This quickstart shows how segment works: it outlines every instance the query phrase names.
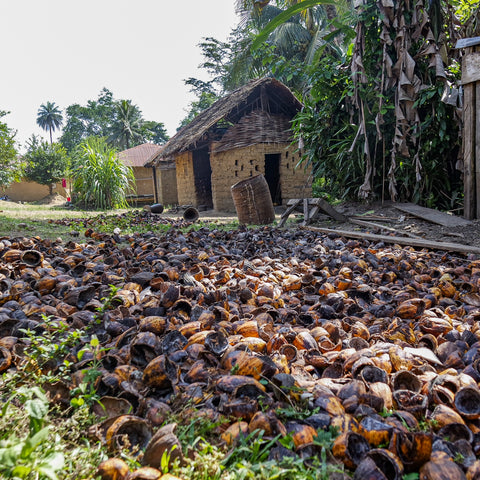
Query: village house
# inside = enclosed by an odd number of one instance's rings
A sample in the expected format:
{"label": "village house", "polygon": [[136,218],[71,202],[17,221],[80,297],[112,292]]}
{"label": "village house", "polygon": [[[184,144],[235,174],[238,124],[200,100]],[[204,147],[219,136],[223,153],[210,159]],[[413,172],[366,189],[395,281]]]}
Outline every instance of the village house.
{"label": "village house", "polygon": [[[219,211],[236,211],[230,188],[240,181],[263,173],[267,182],[274,205],[281,205],[291,198],[311,197],[311,172],[298,165],[301,154],[292,142],[291,120],[303,106],[285,85],[273,78],[262,78],[250,82],[220,99],[184,127],[164,145],[162,151],[148,164],[157,168],[157,178],[162,176],[165,163],[174,162],[176,169],[176,184],[179,204],[210,208]],[[156,197],[156,202],[161,202],[160,197]]]}
{"label": "village house", "polygon": [[[119,152],[118,156],[125,166],[130,166],[133,170],[135,181],[135,188],[130,191],[127,196],[130,202],[143,203],[151,203],[155,201],[167,204],[177,204],[176,187],[174,193],[166,196],[165,191],[166,189],[162,187],[162,182],[158,181],[156,168],[145,166],[162,153],[163,146],[149,143],[145,143],[129,149]],[[164,162],[162,166],[158,167],[158,171],[167,170],[174,173],[171,177],[175,183],[175,165],[171,162]],[[161,175],[162,178],[167,175]],[[159,198],[159,200],[154,199]]]}

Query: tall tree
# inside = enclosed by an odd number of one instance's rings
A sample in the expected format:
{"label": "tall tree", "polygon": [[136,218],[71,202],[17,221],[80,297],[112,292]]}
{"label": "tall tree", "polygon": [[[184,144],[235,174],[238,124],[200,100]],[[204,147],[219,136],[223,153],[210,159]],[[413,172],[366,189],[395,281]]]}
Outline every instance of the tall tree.
{"label": "tall tree", "polygon": [[91,136],[104,137],[109,137],[112,122],[115,117],[115,102],[112,92],[104,87],[99,94],[97,100],[89,100],[86,105],[72,104],[66,108],[66,121],[60,141],[69,152],[73,152],[80,143]]}
{"label": "tall tree", "polygon": [[9,128],[7,124],[1,120],[5,116],[10,112],[0,111],[0,187],[0,188],[4,188],[10,184],[14,180],[19,179],[21,171],[19,162],[17,162],[17,155],[15,138],[16,132]]}
{"label": "tall tree", "polygon": [[37,113],[37,118],[36,122],[44,131],[49,131],[50,139],[50,143],[53,143],[52,133],[63,124],[63,117],[60,108],[53,102],[47,102],[46,104],[42,104],[39,109]]}
{"label": "tall tree", "polygon": [[164,144],[169,138],[168,134],[163,123],[159,122],[151,121],[144,121],[142,127],[142,135],[145,140],[152,143],[160,145]]}
{"label": "tall tree", "polygon": [[33,137],[28,150],[24,158],[26,162],[25,174],[28,179],[49,187],[50,196],[53,192],[52,184],[59,181],[64,177],[69,165],[69,158],[67,152],[61,144],[57,143],[38,142],[37,137]]}
{"label": "tall tree", "polygon": [[102,137],[108,139],[112,145],[120,149],[132,147],[146,141],[161,144],[169,139],[163,123],[152,121],[144,121],[140,109],[129,100],[115,100],[112,92],[103,87],[97,99],[88,101],[86,105],[74,104],[66,107],[66,121],[60,141],[71,154],[86,139],[92,137]]}
{"label": "tall tree", "polygon": [[141,111],[137,106],[132,104],[131,100],[121,100],[116,103],[115,113],[116,115],[111,129],[111,133],[109,140],[115,147],[127,149],[135,145],[144,141],[143,130],[142,131],[143,121]]}

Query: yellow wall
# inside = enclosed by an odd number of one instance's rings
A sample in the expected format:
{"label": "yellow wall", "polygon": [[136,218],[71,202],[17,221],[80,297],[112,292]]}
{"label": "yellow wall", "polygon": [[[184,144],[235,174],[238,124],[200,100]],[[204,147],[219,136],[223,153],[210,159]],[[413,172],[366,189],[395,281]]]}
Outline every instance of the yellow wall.
{"label": "yellow wall", "polygon": [[[15,182],[11,184],[3,191],[0,193],[7,195],[13,201],[32,202],[41,200],[49,195],[49,190],[48,186],[29,181],[23,180],[20,182]],[[53,189],[53,193],[61,194],[66,200],[67,194],[64,188],[62,187],[61,182],[58,182]]]}
{"label": "yellow wall", "polygon": [[[241,181],[260,174],[265,174],[265,154],[280,154],[280,186],[283,204],[292,198],[312,197],[310,171],[306,171],[301,167],[295,167],[299,159],[299,153],[293,153],[294,149],[287,144],[262,144],[210,154],[210,161],[212,169],[212,193],[214,210],[235,212],[235,207],[231,192],[231,186]],[[216,147],[213,145],[213,152]]]}
{"label": "yellow wall", "polygon": [[133,167],[133,171],[135,178],[135,182],[136,188],[135,192],[131,192],[139,196],[149,195],[154,196],[154,190],[153,175],[152,168],[140,167]]}
{"label": "yellow wall", "polygon": [[197,206],[197,200],[195,187],[193,163],[192,158],[192,152],[188,151],[175,157],[177,186],[178,194],[178,201],[180,205],[192,205]]}
{"label": "yellow wall", "polygon": [[158,202],[164,205],[178,205],[177,181],[175,163],[170,164],[161,164],[156,169]]}

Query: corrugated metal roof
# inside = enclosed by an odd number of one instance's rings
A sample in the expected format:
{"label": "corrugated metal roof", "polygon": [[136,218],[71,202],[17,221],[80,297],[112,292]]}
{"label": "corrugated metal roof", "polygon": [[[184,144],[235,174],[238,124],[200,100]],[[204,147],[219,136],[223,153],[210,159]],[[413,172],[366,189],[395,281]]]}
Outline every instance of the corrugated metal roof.
{"label": "corrugated metal roof", "polygon": [[125,165],[132,167],[141,167],[154,158],[160,153],[164,146],[154,144],[146,143],[123,151],[118,154],[119,157]]}

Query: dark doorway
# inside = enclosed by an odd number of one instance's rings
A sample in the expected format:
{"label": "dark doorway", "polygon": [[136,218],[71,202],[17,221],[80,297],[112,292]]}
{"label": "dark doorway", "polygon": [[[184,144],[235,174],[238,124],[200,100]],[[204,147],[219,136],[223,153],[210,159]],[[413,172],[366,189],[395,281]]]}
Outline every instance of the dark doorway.
{"label": "dark doorway", "polygon": [[273,205],[281,205],[282,203],[281,189],[280,178],[280,162],[281,154],[265,154],[265,178],[269,187],[270,192],[272,199]]}
{"label": "dark doorway", "polygon": [[212,172],[210,163],[210,159],[208,149],[209,146],[193,151],[193,164],[196,194],[198,205],[196,206],[204,205],[210,208],[214,207],[213,206],[211,180],[211,176]]}

